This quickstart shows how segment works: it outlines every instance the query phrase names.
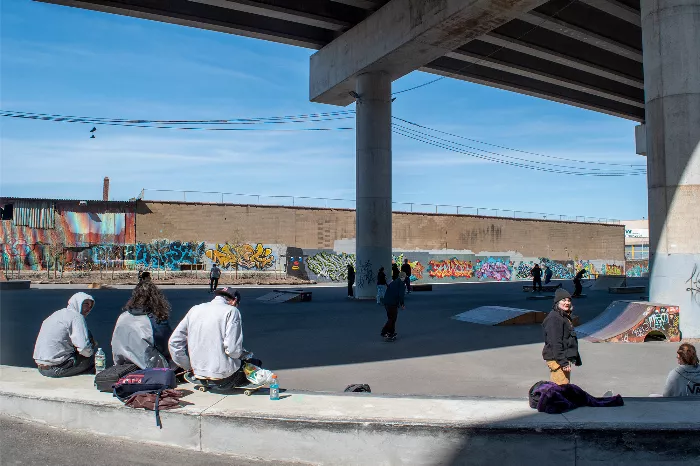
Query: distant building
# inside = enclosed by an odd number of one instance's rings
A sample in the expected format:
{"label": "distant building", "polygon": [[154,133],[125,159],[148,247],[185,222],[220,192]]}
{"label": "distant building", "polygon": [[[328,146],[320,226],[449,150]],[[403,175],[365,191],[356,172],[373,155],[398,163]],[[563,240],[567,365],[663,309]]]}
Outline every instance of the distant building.
{"label": "distant building", "polygon": [[630,220],[621,222],[625,225],[625,260],[649,260],[649,231],[648,220],[643,219],[641,220]]}

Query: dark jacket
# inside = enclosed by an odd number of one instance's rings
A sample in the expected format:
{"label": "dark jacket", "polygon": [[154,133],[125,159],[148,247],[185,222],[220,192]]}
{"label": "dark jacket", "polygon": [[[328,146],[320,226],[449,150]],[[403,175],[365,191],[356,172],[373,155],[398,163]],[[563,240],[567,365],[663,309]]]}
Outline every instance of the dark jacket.
{"label": "dark jacket", "polygon": [[393,263],[395,264],[392,264],[392,280],[396,280],[398,277],[400,272],[397,264]]}
{"label": "dark jacket", "polygon": [[384,302],[385,306],[404,306],[404,299],[405,291],[406,287],[404,283],[398,280],[394,280],[389,284],[386,292],[384,298]]}
{"label": "dark jacket", "polygon": [[405,263],[401,266],[401,267],[400,271],[405,273],[407,277],[410,277],[411,275],[411,268],[409,264]]}
{"label": "dark jacket", "polygon": [[552,270],[550,269],[545,269],[545,278],[546,280],[550,280],[552,278],[553,274]]}
{"label": "dark jacket", "polygon": [[386,274],[385,275],[384,271],[379,271],[378,274],[377,280],[377,284],[378,286],[383,285],[387,285]]}
{"label": "dark jacket", "polygon": [[574,279],[575,280],[581,280],[583,277],[587,272],[585,269],[581,269],[576,275]]}
{"label": "dark jacket", "polygon": [[559,365],[564,366],[568,365],[571,360],[577,367],[582,364],[578,348],[578,340],[570,316],[558,310],[555,305],[546,317],[542,323],[545,343],[542,353],[544,361],[552,360],[556,361]]}
{"label": "dark jacket", "polygon": [[349,284],[353,284],[355,281],[355,273],[354,269],[348,269],[348,282]]}
{"label": "dark jacket", "polygon": [[542,274],[542,269],[538,267],[536,267],[531,270],[531,275],[535,278],[540,278]]}
{"label": "dark jacket", "polygon": [[537,411],[552,414],[563,413],[582,406],[595,407],[612,407],[623,406],[624,402],[622,398],[619,394],[612,397],[595,398],[576,385],[572,384],[557,385],[551,382],[546,382],[535,390],[540,396],[537,406]]}

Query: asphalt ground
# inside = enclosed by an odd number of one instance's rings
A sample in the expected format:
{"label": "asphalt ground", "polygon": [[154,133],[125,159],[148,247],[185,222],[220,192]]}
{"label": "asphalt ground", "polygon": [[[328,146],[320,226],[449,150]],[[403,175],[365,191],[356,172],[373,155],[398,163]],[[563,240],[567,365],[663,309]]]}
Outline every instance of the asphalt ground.
{"label": "asphalt ground", "polygon": [[18,420],[5,416],[0,416],[0,457],[2,466],[19,465],[44,466],[122,466],[126,465],[143,466],[152,466],[158,464],[204,464],[208,466],[262,466],[274,464],[284,465],[289,463],[272,462],[234,458],[228,456],[192,451],[169,446],[152,445],[94,435],[63,430],[42,425]]}
{"label": "asphalt ground", "polygon": [[[456,321],[452,316],[479,306],[492,305],[547,311],[551,309],[552,300],[528,301],[520,282],[435,285],[432,292],[415,292],[407,297],[406,309],[399,313],[397,342],[385,343],[379,334],[386,318],[384,308],[371,301],[347,300],[345,287],[305,287],[313,293],[313,301],[305,303],[266,304],[254,299],[269,292],[271,288],[241,288],[245,346],[269,368],[278,374],[283,388],[298,390],[337,392],[354,383],[368,383],[374,393],[387,394],[526,397],[528,388],[535,382],[548,378],[549,373],[541,357],[542,334],[540,325],[494,327]],[[667,374],[674,366],[677,345],[663,342],[636,344],[580,342],[580,350],[584,365],[573,370],[572,381],[597,396],[608,390],[630,396],[645,396],[662,391]],[[71,295],[79,290],[52,287],[4,292],[0,295],[0,364],[35,367],[32,357],[34,343],[43,319],[66,304]],[[128,289],[84,290],[94,296],[97,305],[87,319],[89,327],[111,361],[110,341],[114,323],[131,293]],[[212,299],[205,289],[162,286],[172,305],[171,323],[174,328],[191,306]],[[575,300],[575,313],[585,322],[600,314],[613,299],[639,299],[635,296],[610,294],[604,291],[585,290],[587,298]]]}

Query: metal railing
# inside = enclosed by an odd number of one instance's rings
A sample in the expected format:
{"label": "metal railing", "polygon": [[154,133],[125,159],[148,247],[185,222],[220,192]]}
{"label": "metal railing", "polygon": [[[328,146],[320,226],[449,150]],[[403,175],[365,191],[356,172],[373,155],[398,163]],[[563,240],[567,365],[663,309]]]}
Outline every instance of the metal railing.
{"label": "metal railing", "polygon": [[[271,195],[209,191],[158,189],[151,189],[143,188],[138,198],[143,200],[224,203],[238,203],[260,205],[274,205],[300,207],[346,208],[355,209],[355,199],[330,198],[306,196]],[[588,223],[620,224],[620,220],[616,219],[590,217],[495,208],[464,206],[458,205],[403,202],[392,202],[394,212],[434,213],[528,219],[552,220]],[[167,193],[173,196],[159,196],[146,199],[146,193]]]}

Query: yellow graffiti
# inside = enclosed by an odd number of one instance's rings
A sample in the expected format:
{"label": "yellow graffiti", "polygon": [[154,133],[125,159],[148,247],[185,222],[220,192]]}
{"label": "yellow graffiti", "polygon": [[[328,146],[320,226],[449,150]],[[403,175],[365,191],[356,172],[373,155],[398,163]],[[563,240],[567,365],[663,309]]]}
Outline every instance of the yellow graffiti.
{"label": "yellow graffiti", "polygon": [[260,242],[254,248],[251,244],[233,245],[226,243],[222,245],[217,243],[216,249],[208,249],[204,255],[214,262],[216,262],[223,268],[263,269],[271,267],[276,259],[272,253],[272,249],[264,247]]}

